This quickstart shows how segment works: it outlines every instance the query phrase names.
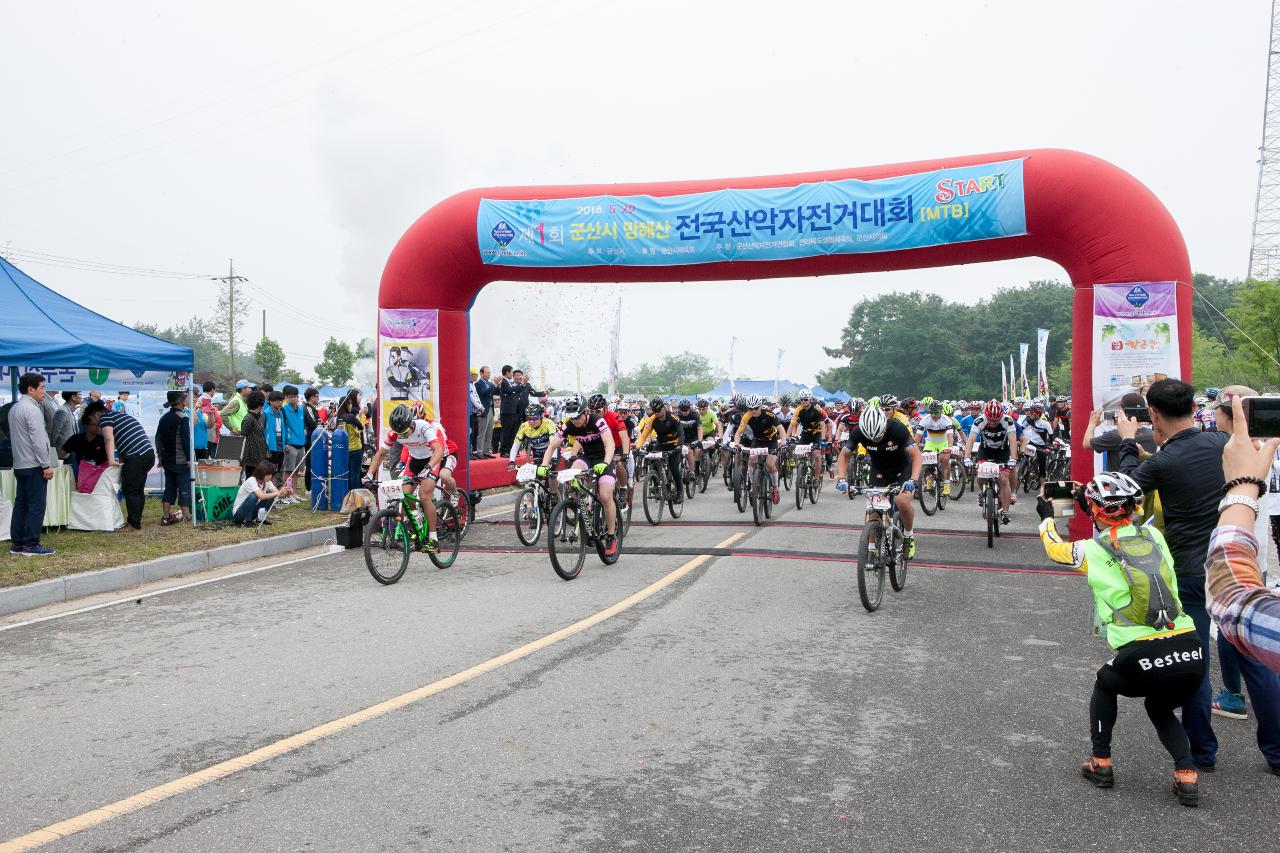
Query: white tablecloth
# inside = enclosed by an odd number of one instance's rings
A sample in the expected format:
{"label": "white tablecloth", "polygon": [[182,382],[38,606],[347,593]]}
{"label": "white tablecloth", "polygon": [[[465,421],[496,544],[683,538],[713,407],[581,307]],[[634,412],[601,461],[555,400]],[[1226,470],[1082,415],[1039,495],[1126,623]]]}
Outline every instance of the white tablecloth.
{"label": "white tablecloth", "polygon": [[[71,495],[74,490],[74,480],[71,467],[55,460],[54,478],[47,483],[46,509],[43,523],[44,527],[61,527],[67,525],[70,513]],[[11,469],[0,469],[0,497],[12,505],[16,496],[16,479]],[[5,523],[0,531],[0,541],[6,541],[10,538],[9,524]]]}

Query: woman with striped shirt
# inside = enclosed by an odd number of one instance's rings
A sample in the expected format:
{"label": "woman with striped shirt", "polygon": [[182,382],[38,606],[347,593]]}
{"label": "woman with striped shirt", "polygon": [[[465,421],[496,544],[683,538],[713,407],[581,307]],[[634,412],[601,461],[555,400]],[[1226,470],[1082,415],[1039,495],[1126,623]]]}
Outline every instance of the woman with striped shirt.
{"label": "woman with striped shirt", "polygon": [[108,463],[121,466],[121,491],[124,495],[127,526],[140,531],[145,498],[145,486],[148,473],[156,464],[155,453],[148,435],[138,420],[123,411],[107,411],[102,401],[94,401],[86,407],[82,420],[86,427],[95,425],[103,435]]}

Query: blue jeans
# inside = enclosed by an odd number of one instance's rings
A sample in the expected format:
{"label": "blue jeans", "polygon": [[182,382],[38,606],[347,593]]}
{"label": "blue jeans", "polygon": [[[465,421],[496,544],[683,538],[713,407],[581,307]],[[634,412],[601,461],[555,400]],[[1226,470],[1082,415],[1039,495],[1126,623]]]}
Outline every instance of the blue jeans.
{"label": "blue jeans", "polygon": [[244,524],[256,522],[258,509],[269,510],[275,499],[271,498],[262,501],[254,494],[249,494],[239,508],[233,511],[232,519],[235,523]]}
{"label": "blue jeans", "polygon": [[47,497],[47,485],[40,467],[13,470],[16,482],[16,493],[12,512],[10,534],[12,547],[30,547],[39,545]]}
{"label": "blue jeans", "polygon": [[164,481],[162,502],[171,505],[176,504],[189,510],[191,506],[191,485],[190,470],[188,466],[172,463],[163,465]]}
{"label": "blue jeans", "polygon": [[[1184,609],[1193,619],[1205,659],[1205,674],[1197,694],[1182,708],[1182,724],[1190,741],[1194,761],[1201,765],[1214,765],[1217,759],[1218,742],[1211,725],[1211,703],[1212,693],[1210,671],[1211,639],[1209,630],[1210,620],[1205,604],[1205,576],[1178,576],[1179,595]],[[1280,677],[1257,662],[1243,655],[1237,655],[1238,663],[1254,709],[1257,726],[1257,744],[1271,767],[1280,767]]]}

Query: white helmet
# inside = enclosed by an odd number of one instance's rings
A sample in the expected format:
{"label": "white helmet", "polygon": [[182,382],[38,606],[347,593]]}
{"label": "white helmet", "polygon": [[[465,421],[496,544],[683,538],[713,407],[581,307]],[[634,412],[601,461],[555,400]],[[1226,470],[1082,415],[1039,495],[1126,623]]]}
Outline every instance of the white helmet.
{"label": "white helmet", "polygon": [[803,403],[813,399],[813,393],[808,389],[802,389],[797,396],[797,401]]}
{"label": "white helmet", "polygon": [[763,404],[761,397],[755,394],[748,394],[743,401],[744,408],[751,409],[760,408]]}
{"label": "white helmet", "polygon": [[859,429],[867,439],[873,442],[879,442],[884,436],[887,429],[887,419],[882,409],[873,407],[869,407],[863,411],[858,424]]}

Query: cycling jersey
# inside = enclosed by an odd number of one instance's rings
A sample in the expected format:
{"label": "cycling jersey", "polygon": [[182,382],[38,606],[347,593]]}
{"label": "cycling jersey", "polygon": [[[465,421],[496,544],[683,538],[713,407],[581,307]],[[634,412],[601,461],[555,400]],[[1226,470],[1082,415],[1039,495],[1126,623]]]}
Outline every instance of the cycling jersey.
{"label": "cycling jersey", "polygon": [[896,420],[906,426],[910,426],[910,418],[904,413],[900,411],[894,411],[891,419]]}
{"label": "cycling jersey", "polygon": [[665,448],[675,447],[681,445],[682,429],[679,420],[668,412],[664,417],[651,417],[642,430],[637,444],[644,445],[650,437],[655,437],[660,445]]}
{"label": "cycling jersey", "polygon": [[437,422],[422,420],[414,420],[411,428],[405,436],[389,430],[384,440],[384,445],[388,450],[398,445],[408,450],[411,459],[430,459],[436,446],[443,446],[447,455],[456,452],[456,445],[448,440],[443,426]]}
{"label": "cycling jersey", "polygon": [[974,440],[978,447],[978,457],[980,461],[1008,462],[1012,448],[1017,438],[1016,424],[1010,416],[1002,416],[999,421],[993,423],[987,420],[986,416],[982,415],[975,420],[972,429],[975,434]]}
{"label": "cycling jersey", "polygon": [[975,417],[971,415],[964,415],[957,418],[953,418],[956,422],[957,427],[966,438],[967,438],[975,420]]}
{"label": "cycling jersey", "polygon": [[908,449],[915,444],[908,427],[895,419],[890,419],[886,425],[885,433],[878,442],[873,442],[858,428],[854,428],[848,440],[849,444],[864,446],[870,461],[872,476],[872,483],[877,486],[889,485],[903,482],[910,477],[911,465]]}
{"label": "cycling jersey", "polygon": [[1030,445],[1042,448],[1046,447],[1053,437],[1054,429],[1047,420],[1043,418],[1033,421],[1027,416],[1021,419],[1023,431]]}
{"label": "cycling jersey", "polygon": [[929,451],[938,451],[946,449],[950,446],[949,434],[956,428],[951,416],[941,415],[936,418],[927,414],[918,421],[917,428],[925,433],[924,450]]}
{"label": "cycling jersey", "polygon": [[514,462],[521,446],[527,441],[530,454],[540,460],[547,448],[551,437],[557,430],[550,418],[543,417],[538,427],[532,427],[527,421],[520,426],[516,432],[509,456],[510,460]]}
{"label": "cycling jersey", "polygon": [[799,422],[802,434],[810,437],[820,436],[823,424],[827,419],[827,412],[822,408],[815,405],[802,405],[796,409],[791,423]]}
{"label": "cycling jersey", "polygon": [[601,416],[609,427],[612,434],[615,446],[617,452],[621,452],[622,444],[622,431],[627,428],[626,424],[611,411],[605,410]]}
{"label": "cycling jersey", "polygon": [[593,418],[589,413],[584,424],[576,427],[571,420],[566,422],[560,427],[558,434],[562,440],[571,439],[577,442],[581,448],[581,458],[593,465],[603,462],[605,457],[605,451],[603,435],[611,433],[609,426],[603,418]]}
{"label": "cycling jersey", "polygon": [[770,447],[778,440],[780,423],[773,411],[763,410],[757,414],[749,412],[744,415],[739,426],[739,443],[743,442],[744,431],[751,430],[751,447]]}
{"label": "cycling jersey", "polygon": [[702,427],[704,438],[714,437],[717,431],[718,421],[716,415],[708,410],[698,416]]}
{"label": "cycling jersey", "polygon": [[683,413],[677,410],[675,416],[679,423],[683,434],[684,443],[691,444],[698,440],[698,431],[701,423],[700,418],[696,411],[692,409],[688,413]]}
{"label": "cycling jersey", "polygon": [[1194,414],[1193,420],[1199,427],[1201,431],[1211,432],[1216,430],[1216,409],[1212,409],[1207,406],[1202,408]]}

